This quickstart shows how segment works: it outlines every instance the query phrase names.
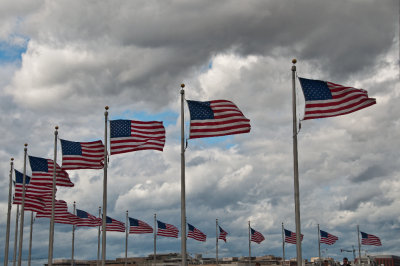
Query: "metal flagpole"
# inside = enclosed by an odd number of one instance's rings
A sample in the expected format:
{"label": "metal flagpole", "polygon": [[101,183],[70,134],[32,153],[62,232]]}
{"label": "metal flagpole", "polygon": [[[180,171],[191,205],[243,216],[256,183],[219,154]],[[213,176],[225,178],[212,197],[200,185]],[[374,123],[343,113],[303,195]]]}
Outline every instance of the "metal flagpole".
{"label": "metal flagpole", "polygon": [[23,177],[22,197],[21,209],[20,228],[19,234],[19,238],[18,257],[18,266],[21,266],[22,253],[23,239],[24,218],[25,195],[26,174],[26,166],[27,148],[28,144],[24,144],[25,148],[24,149],[24,158]]}
{"label": "metal flagpole", "polygon": [[357,225],[357,230],[358,242],[359,258],[359,263],[357,264],[361,265],[361,249],[360,236],[359,225]]}
{"label": "metal flagpole", "polygon": [[318,251],[319,253],[318,252],[319,256],[319,265],[322,265],[321,258],[320,243],[320,228],[318,223],[317,231],[318,229],[317,235],[318,233]]}
{"label": "metal flagpole", "polygon": [[181,250],[182,262],[182,266],[186,266],[187,265],[186,242],[186,214],[185,191],[185,158],[184,135],[184,93],[185,93],[184,89],[185,85],[181,83],[181,92],[180,90],[181,98]]}
{"label": "metal flagpole", "polygon": [[156,231],[157,227],[156,220],[156,214],[154,214],[154,255],[153,260],[154,266],[156,265]]}
{"label": "metal flagpole", "polygon": [[296,104],[295,83],[296,67],[295,65],[298,60],[294,59],[292,61],[293,65],[291,69],[292,71],[292,99],[293,121],[293,146],[294,168],[294,190],[295,212],[296,234],[296,242],[297,260],[297,264],[301,266],[302,264],[302,260],[301,237],[300,214],[299,186],[298,167],[298,161],[297,138],[297,127]]}
{"label": "metal flagpole", "polygon": [[[71,266],[74,266],[74,250],[75,234],[75,227],[76,229],[75,225],[72,225],[72,245],[71,262]],[[73,207],[73,214],[76,215],[76,203],[74,200]]]}
{"label": "metal flagpole", "polygon": [[106,227],[107,205],[107,146],[108,140],[107,133],[108,111],[109,107],[107,106],[106,105],[105,110],[106,110],[104,114],[105,118],[105,125],[104,152],[104,168],[103,189],[103,205],[102,226],[102,266],[105,266],[106,254]]}
{"label": "metal flagpole", "polygon": [[34,216],[33,211],[31,211],[31,215],[30,232],[30,239],[29,244],[28,261],[28,266],[32,265],[31,264],[31,258],[32,244],[33,228],[34,219],[33,216]]}
{"label": "metal flagpole", "polygon": [[249,266],[251,266],[251,236],[250,221],[248,221],[248,237],[249,253]]}
{"label": "metal flagpole", "polygon": [[17,205],[16,216],[16,220],[15,233],[14,242],[13,259],[13,266],[16,266],[16,262],[17,260],[16,255],[17,257],[17,251],[18,235],[19,216],[20,215],[19,206],[20,205]]}
{"label": "metal flagpole", "polygon": [[125,228],[126,232],[125,247],[125,266],[127,265],[127,258],[128,242],[128,234],[129,232],[128,221],[129,223],[128,218],[128,209],[126,212],[126,223]]}
{"label": "metal flagpole", "polygon": [[218,266],[218,219],[216,219],[216,265]]}
{"label": "metal flagpole", "polygon": [[285,246],[284,231],[284,226],[282,222],[282,246],[283,252],[282,265],[285,265]]}
{"label": "metal flagpole", "polygon": [[[98,243],[97,258],[97,266],[99,266],[100,262],[100,237],[101,233],[100,235],[101,232],[100,227],[101,227],[99,224],[98,229]],[[99,205],[99,217],[101,220],[101,208]]]}
{"label": "metal flagpole", "polygon": [[13,162],[14,158],[11,158],[10,166],[9,183],[9,189],[8,202],[7,219],[6,238],[5,246],[4,265],[5,266],[9,265],[8,264],[9,246],[10,228],[11,214],[11,210],[12,204],[11,206],[12,194],[12,178],[13,166]]}
{"label": "metal flagpole", "polygon": [[55,134],[54,149],[54,157],[53,174],[52,195],[52,206],[50,224],[49,240],[48,257],[48,266],[52,266],[53,254],[54,234],[54,227],[55,207],[55,203],[56,183],[56,173],[57,153],[57,144],[58,126],[56,126],[55,129],[54,136]]}

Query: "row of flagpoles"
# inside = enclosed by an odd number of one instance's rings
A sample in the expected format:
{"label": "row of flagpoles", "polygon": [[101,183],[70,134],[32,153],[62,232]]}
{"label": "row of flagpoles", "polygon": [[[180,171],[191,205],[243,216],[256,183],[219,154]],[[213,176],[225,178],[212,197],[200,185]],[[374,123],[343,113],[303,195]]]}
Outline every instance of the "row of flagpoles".
{"label": "row of flagpoles", "polygon": [[[54,223],[57,218],[57,208],[65,211],[66,202],[55,200],[56,186],[73,186],[66,170],[89,169],[104,169],[103,185],[102,230],[102,265],[105,265],[106,251],[107,211],[107,186],[108,140],[110,140],[110,155],[142,150],[157,150],[162,151],[165,143],[165,130],[161,121],[108,120],[108,107],[106,107],[105,116],[104,146],[101,140],[90,142],[76,142],[60,139],[63,157],[61,168],[57,164],[57,152],[58,126],[55,131],[54,152],[54,160],[29,156],[30,164],[32,169],[31,188],[26,187],[26,171],[27,143],[24,149],[24,169],[22,174],[21,215],[19,238],[18,266],[22,265],[21,260],[25,203],[27,202],[27,209],[32,208],[32,201],[42,205],[42,209],[36,209],[38,217],[46,217],[50,218],[48,265],[52,266],[54,233]],[[304,120],[329,117],[347,114],[375,104],[376,100],[369,97],[366,91],[329,82],[299,78],[303,91],[306,103]],[[246,118],[238,107],[230,101],[224,100],[216,100],[203,102],[186,100],[190,114],[190,126],[189,139],[221,136],[246,133],[251,132],[250,120]],[[298,122],[296,115],[296,96],[295,92],[296,60],[293,60],[292,72],[293,134],[294,180],[294,187],[297,261],[302,261],[301,252],[301,242],[299,189],[297,144]],[[185,175],[185,151],[184,108],[185,97],[184,84],[181,84],[181,99],[181,247],[182,265],[187,266],[186,249],[186,218]],[[8,258],[9,224],[11,193],[9,191],[9,206],[7,222],[6,253],[5,258]],[[110,126],[110,139],[108,139],[108,122]],[[38,186],[37,191],[32,187]]]}

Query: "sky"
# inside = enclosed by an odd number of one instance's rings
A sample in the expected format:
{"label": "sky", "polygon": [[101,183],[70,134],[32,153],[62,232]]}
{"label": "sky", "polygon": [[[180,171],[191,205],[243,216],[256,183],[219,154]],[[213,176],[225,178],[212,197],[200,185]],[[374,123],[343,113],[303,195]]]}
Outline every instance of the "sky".
{"label": "sky", "polygon": [[[4,258],[7,205],[11,156],[16,170],[23,171],[24,144],[28,142],[28,155],[53,159],[55,126],[59,126],[59,138],[75,141],[104,140],[104,107],[109,106],[109,119],[162,120],[166,128],[165,151],[142,151],[110,156],[108,172],[108,193],[107,216],[125,222],[125,214],[153,225],[155,213],[159,220],[180,227],[180,117],[180,84],[185,83],[185,99],[203,101],[221,99],[232,100],[251,122],[251,133],[225,137],[189,140],[186,152],[186,220],[208,236],[205,243],[187,239],[187,250],[190,255],[201,253],[206,257],[215,257],[215,220],[228,233],[227,242],[219,244],[219,257],[248,256],[248,222],[267,239],[260,244],[252,243],[252,256],[270,255],[282,256],[282,225],[295,232],[292,119],[292,59],[297,58],[297,75],[365,89],[378,104],[345,116],[302,121],[298,139],[301,226],[304,239],[302,244],[303,258],[318,257],[318,227],[340,238],[333,246],[321,245],[321,255],[341,260],[345,255],[353,261],[353,255],[339,250],[358,248],[357,224],[361,231],[378,236],[382,242],[382,247],[361,246],[362,255],[397,255],[400,244],[400,189],[399,132],[400,128],[399,9],[399,0],[320,0],[176,1],[87,1],[3,0],[0,12],[0,158],[0,251],[0,260]],[[96,215],[102,203],[103,170],[70,170],[69,175],[75,187],[58,189],[57,198],[66,201],[71,212],[75,201],[77,208]],[[38,217],[33,224],[32,266],[48,256],[49,219]],[[93,259],[97,258],[97,229],[78,228],[75,239],[75,259]],[[72,226],[55,224],[54,258],[71,258]],[[128,256],[146,256],[153,253],[153,235],[130,235]],[[125,253],[125,237],[124,233],[108,232],[107,237],[107,258],[123,257]],[[160,237],[157,241],[157,253],[180,252],[180,239]],[[296,80],[296,114],[300,122],[304,111],[304,97]],[[28,256],[30,212],[26,213],[22,259]],[[12,258],[16,209],[13,205],[9,258]],[[286,258],[296,258],[296,245],[286,244]],[[185,103],[185,139],[189,136],[189,112]],[[61,149],[58,141],[57,163],[61,164]]]}

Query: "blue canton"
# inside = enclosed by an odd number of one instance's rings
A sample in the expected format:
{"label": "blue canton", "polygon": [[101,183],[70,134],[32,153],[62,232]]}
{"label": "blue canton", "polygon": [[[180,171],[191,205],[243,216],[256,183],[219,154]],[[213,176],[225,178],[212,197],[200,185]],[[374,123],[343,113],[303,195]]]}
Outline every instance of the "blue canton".
{"label": "blue canton", "polygon": [[[23,183],[23,174],[20,172],[16,170],[15,171],[16,183],[24,184]],[[25,180],[25,184],[29,184],[30,182],[30,177],[26,175],[25,178],[26,176]]]}
{"label": "blue canton", "polygon": [[61,139],[62,153],[64,155],[82,155],[82,150],[81,145],[79,142],[75,142],[64,140]]}
{"label": "blue canton", "polygon": [[299,78],[304,95],[306,101],[321,100],[327,100],[332,99],[332,95],[328,86],[326,82],[318,80],[313,80],[309,79]]}
{"label": "blue canton", "polygon": [[158,221],[157,220],[158,228],[161,229],[166,229],[166,224],[162,222]]}
{"label": "blue canton", "polygon": [[131,121],[129,120],[113,120],[111,121],[110,122],[110,136],[111,138],[124,137],[130,137],[131,135]]}
{"label": "blue canton", "polygon": [[138,220],[133,218],[129,218],[130,226],[139,226],[139,224]]}
{"label": "blue canton", "polygon": [[328,233],[324,231],[320,230],[321,234],[321,238],[322,237],[328,238]]}
{"label": "blue canton", "polygon": [[210,106],[210,102],[208,101],[204,102],[194,101],[187,100],[187,101],[189,108],[191,120],[199,120],[214,119],[214,114]]}
{"label": "blue canton", "polygon": [[47,172],[48,172],[48,163],[47,159],[37,157],[29,156],[29,158],[31,169],[32,171]]}
{"label": "blue canton", "polygon": [[106,223],[112,223],[112,219],[110,217],[106,216]]}
{"label": "blue canton", "polygon": [[81,218],[89,218],[87,212],[77,209],[76,211],[76,215]]}

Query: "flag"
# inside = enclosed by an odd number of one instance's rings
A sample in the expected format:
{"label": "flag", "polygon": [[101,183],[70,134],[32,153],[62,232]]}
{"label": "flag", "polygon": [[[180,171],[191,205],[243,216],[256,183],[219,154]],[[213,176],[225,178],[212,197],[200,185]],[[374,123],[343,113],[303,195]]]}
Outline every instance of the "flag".
{"label": "flag", "polygon": [[97,217],[82,210],[78,209],[76,211],[76,216],[80,218],[78,222],[75,224],[78,226],[83,226],[94,227],[102,225],[102,219]]}
{"label": "flag", "polygon": [[[40,157],[29,156],[30,166],[31,166],[32,174],[31,184],[39,186],[48,186],[53,187],[53,176],[54,164],[53,160],[49,159],[39,158]],[[72,187],[75,185],[71,181],[67,172],[62,169],[57,163],[56,166],[56,186],[61,186]]]}
{"label": "flag", "polygon": [[320,230],[320,243],[322,243],[330,245],[334,244],[338,239],[339,238],[326,232],[322,230]]}
{"label": "flag", "polygon": [[[56,200],[55,202],[54,217],[54,222],[57,223],[68,224],[75,225],[79,220],[79,218],[75,215],[69,212],[68,211],[67,203],[65,201],[61,200]],[[52,212],[52,202],[48,202],[50,203],[46,203],[44,210],[41,211],[37,213],[36,217],[39,218],[51,218]]]}
{"label": "flag", "polygon": [[[40,198],[35,196],[30,195],[30,194],[26,192],[30,182],[30,177],[26,175],[25,182],[25,197],[24,210],[28,211],[32,211],[36,212],[41,211],[44,209],[45,205],[44,201]],[[23,174],[15,170],[15,172],[16,180],[13,182],[15,187],[14,192],[13,200],[13,204],[19,205],[22,204],[23,184]]]}
{"label": "flag", "polygon": [[165,223],[162,222],[157,220],[158,229],[157,234],[158,236],[173,237],[178,238],[178,234],[179,232],[178,228],[173,225]]}
{"label": "flag", "polygon": [[132,218],[129,217],[129,221],[130,225],[129,230],[129,234],[140,234],[149,233],[153,233],[153,229],[151,226],[144,222],[143,221]]}
{"label": "flag", "polygon": [[[292,232],[288,230],[284,229],[285,235],[285,242],[287,243],[296,244],[296,233],[294,232]],[[303,234],[301,234],[301,242],[303,239]]]}
{"label": "flag", "polygon": [[188,223],[188,228],[189,228],[187,237],[195,239],[195,240],[205,242],[206,240],[206,235],[203,233],[198,229],[192,225]]}
{"label": "flag", "polygon": [[259,232],[251,228],[250,227],[251,231],[251,241],[256,242],[258,244],[259,244],[265,239],[263,235]]}
{"label": "flag", "polygon": [[340,85],[335,83],[318,80],[314,80],[302,78],[299,78],[305,99],[305,111],[304,120],[337,116],[348,114],[367,107],[377,103],[375,98],[368,98],[368,92],[364,90]]}
{"label": "flag", "polygon": [[83,169],[103,169],[104,163],[104,150],[105,148],[101,140],[94,141],[90,142],[76,142],[60,139],[61,143],[62,151],[62,168],[66,170]]}
{"label": "flag", "polygon": [[157,150],[162,151],[165,143],[165,129],[162,122],[156,121],[145,121],[123,120],[110,120],[110,155],[142,150]]}
{"label": "flag", "polygon": [[218,239],[224,240],[226,243],[226,237],[228,233],[225,231],[219,226],[219,231],[220,233]]}
{"label": "flag", "polygon": [[225,100],[216,100],[203,102],[187,100],[190,113],[190,133],[189,138],[199,138],[212,137],[236,134],[246,133],[250,132],[251,127],[250,122],[233,102]]}
{"label": "flag", "polygon": [[377,236],[365,233],[360,231],[360,232],[362,236],[361,244],[363,245],[367,245],[382,246],[380,239]]}
{"label": "flag", "polygon": [[106,216],[106,231],[112,231],[121,232],[125,232],[125,225],[124,223]]}

